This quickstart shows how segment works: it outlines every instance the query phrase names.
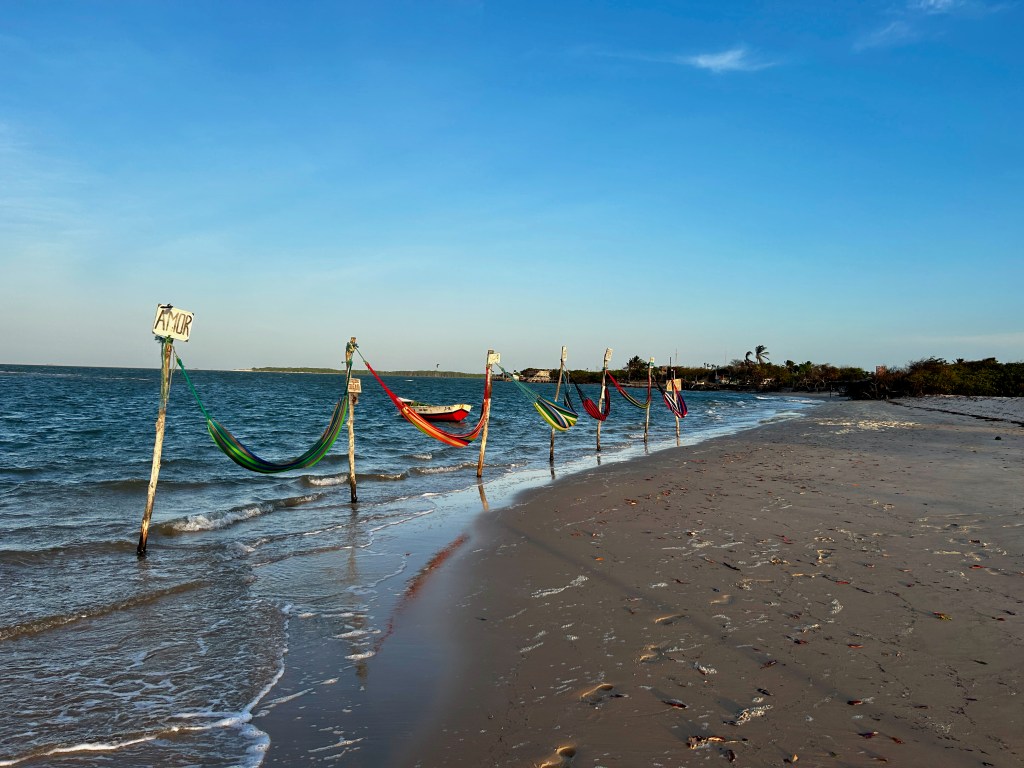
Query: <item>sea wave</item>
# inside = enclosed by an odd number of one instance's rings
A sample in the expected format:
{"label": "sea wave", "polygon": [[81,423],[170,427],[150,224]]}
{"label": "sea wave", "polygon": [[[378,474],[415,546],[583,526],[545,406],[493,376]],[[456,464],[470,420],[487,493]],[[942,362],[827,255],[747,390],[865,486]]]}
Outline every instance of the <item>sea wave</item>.
{"label": "sea wave", "polygon": [[453,465],[447,465],[431,467],[412,467],[408,472],[420,475],[428,475],[455,472],[469,468],[473,468],[477,466],[476,462],[463,462]]}
{"label": "sea wave", "polygon": [[295,507],[315,501],[323,495],[317,493],[236,507],[223,512],[199,513],[161,523],[158,528],[164,535],[218,530],[283,509]]}
{"label": "sea wave", "polygon": [[11,640],[48,631],[53,629],[84,620],[89,620],[127,610],[142,605],[154,602],[169,596],[194,590],[206,584],[205,580],[197,580],[150,591],[126,599],[99,605],[72,613],[47,616],[0,628],[0,641]]}
{"label": "sea wave", "polygon": [[[348,473],[343,475],[319,476],[310,476],[303,478],[303,482],[314,487],[333,487],[349,484],[349,478]],[[373,472],[369,473],[356,473],[357,483],[367,481],[382,481],[387,482],[407,479],[408,474],[404,472],[391,473],[385,472]]]}

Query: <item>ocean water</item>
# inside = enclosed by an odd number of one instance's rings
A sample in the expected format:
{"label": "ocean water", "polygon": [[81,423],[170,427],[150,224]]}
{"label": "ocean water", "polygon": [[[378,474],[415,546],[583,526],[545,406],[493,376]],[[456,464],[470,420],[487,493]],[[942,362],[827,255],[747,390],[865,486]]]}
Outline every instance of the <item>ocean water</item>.
{"label": "ocean water", "polygon": [[[483,481],[476,480],[477,445],[457,450],[430,439],[403,421],[369,374],[360,373],[364,390],[354,414],[359,502],[351,504],[344,430],[330,455],[313,468],[274,476],[251,474],[229,461],[207,436],[203,419],[179,372],[172,383],[162,464],[146,558],[135,554],[150,472],[159,392],[158,370],[0,366],[0,703],[0,765],[258,766],[265,761],[271,738],[259,727],[261,715],[302,693],[281,690],[296,622],[314,622],[344,664],[332,682],[342,702],[329,745],[307,761],[356,766],[370,741],[389,737],[360,715],[359,700],[373,681],[367,673],[384,642],[397,604],[418,572],[481,514],[519,490],[601,463],[632,458],[647,451],[676,450],[675,420],[655,391],[647,447],[643,442],[643,415],[612,390],[612,414],[602,427],[602,452],[595,452],[596,423],[583,414],[575,428],[556,437],[556,462],[549,465],[549,430],[514,383],[495,382]],[[192,379],[212,415],[264,458],[280,461],[300,454],[321,435],[343,384],[341,376],[195,371]],[[781,418],[797,418],[816,402],[796,396],[687,392],[690,413],[682,422],[682,447]],[[483,379],[388,378],[396,394],[434,403],[472,402],[471,425],[479,414]],[[555,385],[534,385],[551,398]]]}

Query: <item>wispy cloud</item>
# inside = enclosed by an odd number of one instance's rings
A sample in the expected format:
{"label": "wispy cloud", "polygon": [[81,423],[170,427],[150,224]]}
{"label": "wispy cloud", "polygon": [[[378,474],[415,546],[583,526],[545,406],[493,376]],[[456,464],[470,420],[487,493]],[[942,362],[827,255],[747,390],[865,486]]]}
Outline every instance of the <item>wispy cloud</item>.
{"label": "wispy cloud", "polygon": [[604,57],[691,67],[702,69],[716,73],[735,72],[753,72],[778,66],[778,62],[770,61],[760,57],[744,46],[739,46],[719,52],[692,55],[648,53],[621,51],[616,52],[595,50],[591,48],[578,49],[577,53],[584,55],[595,55]]}
{"label": "wispy cloud", "polygon": [[964,0],[910,0],[907,7],[912,11],[919,11],[928,14],[942,14],[951,12],[960,7],[965,5]]}
{"label": "wispy cloud", "polygon": [[862,36],[854,44],[854,50],[859,51],[875,48],[903,45],[914,41],[919,38],[919,33],[908,21],[895,21]]}
{"label": "wispy cloud", "polygon": [[708,53],[685,57],[678,57],[678,63],[682,63],[717,73],[739,71],[748,72],[761,70],[776,66],[776,63],[758,58],[745,47],[741,46],[717,53]]}
{"label": "wispy cloud", "polygon": [[1001,11],[1009,7],[1007,3],[996,3],[985,0],[906,0],[902,6],[890,11],[895,20],[861,36],[854,41],[853,47],[856,52],[874,48],[891,47],[908,44],[929,36],[929,31],[935,35],[939,17],[973,18],[979,19]]}

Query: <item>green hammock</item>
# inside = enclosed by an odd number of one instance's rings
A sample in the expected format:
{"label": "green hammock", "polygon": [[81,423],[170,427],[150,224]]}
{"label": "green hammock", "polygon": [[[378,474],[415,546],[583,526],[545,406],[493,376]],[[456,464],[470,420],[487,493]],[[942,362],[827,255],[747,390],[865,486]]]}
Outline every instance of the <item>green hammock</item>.
{"label": "green hammock", "polygon": [[303,454],[293,459],[279,463],[265,460],[246,447],[228,430],[211,416],[203,404],[188,374],[180,357],[175,353],[178,364],[194,397],[206,420],[209,434],[221,451],[239,466],[251,471],[266,474],[274,474],[312,466],[319,462],[329,451],[339,434],[346,418],[348,409],[348,383],[351,377],[352,360],[346,361],[346,385],[335,407],[329,424],[315,444]]}
{"label": "green hammock", "polygon": [[542,397],[524,384],[498,364],[498,368],[502,371],[506,378],[515,383],[524,394],[533,401],[533,405],[544,421],[557,431],[564,432],[571,428],[578,419],[578,415],[572,407],[567,388],[564,395],[566,408],[556,402]]}

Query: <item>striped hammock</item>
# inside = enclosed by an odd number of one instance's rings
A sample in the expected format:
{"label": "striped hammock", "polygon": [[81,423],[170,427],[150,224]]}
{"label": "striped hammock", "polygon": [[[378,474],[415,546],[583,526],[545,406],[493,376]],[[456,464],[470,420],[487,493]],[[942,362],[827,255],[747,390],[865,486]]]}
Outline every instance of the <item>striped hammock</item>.
{"label": "striped hammock", "polygon": [[533,406],[548,425],[557,431],[564,432],[571,428],[578,421],[578,414],[573,407],[568,395],[568,388],[565,393],[565,407],[552,400],[542,397],[513,376],[498,363],[499,369],[505,374],[506,378],[516,384],[520,391],[533,401]]}
{"label": "striped hammock", "polygon": [[[656,383],[666,405],[678,419],[686,416],[688,412],[686,404],[681,391],[673,388],[672,392],[667,392],[660,381]],[[674,371],[669,376],[670,382],[675,380]]]}
{"label": "striped hammock", "polygon": [[650,379],[648,380],[647,393],[647,397],[645,402],[641,402],[628,393],[619,383],[609,371],[607,376],[618,391],[630,404],[639,409],[647,409],[650,407],[652,390]]}
{"label": "striped hammock", "polygon": [[489,377],[486,382],[482,407],[479,421],[473,429],[466,433],[456,434],[445,431],[425,419],[411,408],[409,404],[396,395],[384,382],[378,374],[360,353],[360,358],[394,404],[403,418],[426,435],[450,446],[460,448],[465,447],[480,435],[489,413],[491,394],[491,383]]}
{"label": "striped hammock", "polygon": [[211,416],[202,402],[180,358],[175,351],[178,364],[194,397],[206,420],[209,434],[221,451],[238,465],[250,471],[265,474],[274,474],[313,466],[327,455],[337,438],[347,416],[349,399],[348,392],[348,383],[351,377],[351,361],[347,361],[344,393],[338,400],[327,428],[311,448],[296,458],[282,462],[275,462],[264,459],[245,446],[226,428]]}

